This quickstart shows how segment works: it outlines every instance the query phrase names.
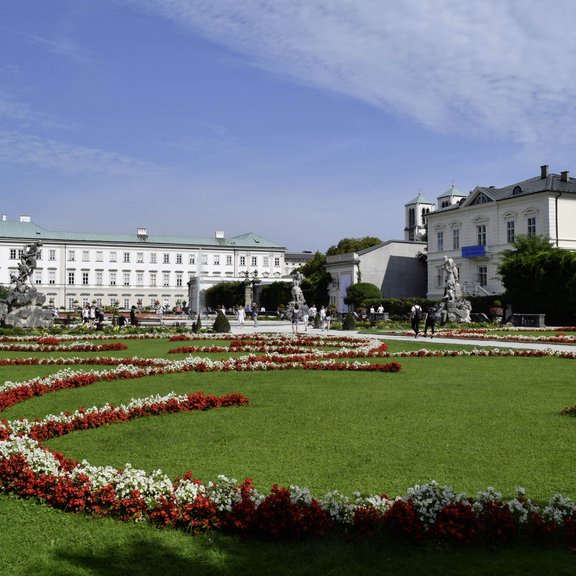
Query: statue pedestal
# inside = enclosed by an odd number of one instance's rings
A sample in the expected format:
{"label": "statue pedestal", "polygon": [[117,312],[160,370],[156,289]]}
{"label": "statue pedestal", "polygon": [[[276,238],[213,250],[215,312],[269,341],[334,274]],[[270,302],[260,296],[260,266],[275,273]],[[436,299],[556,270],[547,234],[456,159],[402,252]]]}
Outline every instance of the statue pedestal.
{"label": "statue pedestal", "polygon": [[17,328],[39,328],[51,327],[53,324],[53,320],[52,313],[48,310],[42,309],[40,306],[25,306],[14,309],[5,316],[4,321],[4,326],[11,326]]}
{"label": "statue pedestal", "polygon": [[447,322],[466,323],[470,323],[471,321],[470,313],[471,309],[471,305],[469,301],[463,298],[459,298],[454,300],[446,302],[446,314],[447,312],[446,320]]}

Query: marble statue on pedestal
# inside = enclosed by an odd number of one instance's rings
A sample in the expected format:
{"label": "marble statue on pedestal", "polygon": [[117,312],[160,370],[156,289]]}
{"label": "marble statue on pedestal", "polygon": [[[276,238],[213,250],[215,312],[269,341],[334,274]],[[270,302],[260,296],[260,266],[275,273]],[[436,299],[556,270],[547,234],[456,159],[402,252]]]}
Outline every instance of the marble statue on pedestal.
{"label": "marble statue on pedestal", "polygon": [[18,273],[11,273],[11,284],[6,299],[0,301],[0,319],[3,325],[24,328],[51,327],[53,323],[53,317],[51,312],[42,308],[46,300],[45,295],[39,293],[37,289],[31,284],[31,278],[36,267],[42,242],[34,242],[24,247],[18,266]]}
{"label": "marble statue on pedestal", "polygon": [[443,323],[448,322],[462,322],[466,323],[471,321],[470,315],[471,309],[471,305],[469,301],[462,296],[461,286],[459,282],[459,274],[458,269],[452,258],[444,255],[444,263],[442,267],[445,272],[445,291],[442,300],[444,304],[443,319]]}

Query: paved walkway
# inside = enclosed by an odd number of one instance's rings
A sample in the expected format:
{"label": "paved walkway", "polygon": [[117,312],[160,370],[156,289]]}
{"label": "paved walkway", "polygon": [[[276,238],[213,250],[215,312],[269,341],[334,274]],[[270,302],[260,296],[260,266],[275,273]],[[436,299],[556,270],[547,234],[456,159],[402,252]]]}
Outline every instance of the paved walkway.
{"label": "paved walkway", "polygon": [[[342,336],[358,336],[364,338],[376,338],[386,340],[401,340],[413,342],[421,342],[423,348],[430,342],[450,345],[455,344],[482,347],[496,347],[502,349],[518,349],[551,350],[570,352],[576,352],[576,345],[548,343],[544,342],[520,342],[476,339],[442,338],[440,334],[432,339],[421,336],[417,339],[412,335],[407,335],[403,333],[393,334],[360,334],[356,331],[329,330],[325,331],[309,328],[306,333],[300,323],[299,328],[299,334]],[[292,327],[289,321],[277,320],[259,321],[255,328],[252,321],[246,321],[243,326],[238,325],[237,320],[230,321],[232,334],[272,333],[292,334]]]}

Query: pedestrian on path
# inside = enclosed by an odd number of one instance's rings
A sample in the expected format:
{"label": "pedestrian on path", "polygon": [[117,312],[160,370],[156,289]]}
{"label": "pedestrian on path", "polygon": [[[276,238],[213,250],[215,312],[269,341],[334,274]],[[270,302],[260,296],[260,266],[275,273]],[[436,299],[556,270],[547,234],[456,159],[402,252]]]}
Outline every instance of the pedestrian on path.
{"label": "pedestrian on path", "polygon": [[292,331],[294,334],[298,334],[298,324],[300,317],[300,308],[297,302],[294,306],[292,313],[291,321],[292,325]]}
{"label": "pedestrian on path", "polygon": [[243,307],[241,306],[239,306],[237,312],[237,318],[239,325],[243,327],[244,325],[245,315],[245,311]]}
{"label": "pedestrian on path", "polygon": [[416,303],[412,306],[411,311],[411,324],[412,328],[415,333],[415,337],[417,338],[419,334],[420,324],[422,317],[422,309],[420,305]]}

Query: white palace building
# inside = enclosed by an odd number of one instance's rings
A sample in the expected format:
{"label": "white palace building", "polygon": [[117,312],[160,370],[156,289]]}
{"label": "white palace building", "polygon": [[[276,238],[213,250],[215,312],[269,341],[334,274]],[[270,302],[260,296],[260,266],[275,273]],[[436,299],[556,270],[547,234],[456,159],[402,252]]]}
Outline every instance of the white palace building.
{"label": "white palace building", "polygon": [[18,220],[10,220],[3,214],[0,219],[0,284],[10,286],[12,273],[17,276],[21,252],[25,246],[34,242],[42,242],[40,255],[32,281],[45,297],[47,305],[59,309],[73,310],[94,302],[99,306],[116,306],[122,309],[128,309],[135,305],[140,308],[163,306],[169,309],[189,304],[192,314],[204,308],[203,293],[207,288],[224,281],[258,280],[262,285],[280,280],[286,273],[285,248],[252,233],[226,238],[223,232],[216,232],[213,238],[161,235],[149,235],[146,229],[140,227],[135,234],[111,234],[84,232],[61,232],[48,230],[32,222],[30,216],[20,216]]}
{"label": "white palace building", "polygon": [[445,256],[452,258],[459,270],[460,283],[465,294],[491,295],[504,293],[504,287],[498,275],[498,267],[505,251],[513,248],[513,242],[518,235],[534,235],[547,237],[553,246],[568,250],[576,250],[576,179],[571,178],[568,171],[563,171],[559,174],[549,172],[547,165],[542,165],[538,176],[498,188],[493,186],[478,186],[465,196],[453,186],[437,199],[437,204],[425,200],[421,195],[406,206],[406,239],[417,240],[422,230],[427,231],[427,298],[432,299],[441,299],[445,284],[443,266]]}

